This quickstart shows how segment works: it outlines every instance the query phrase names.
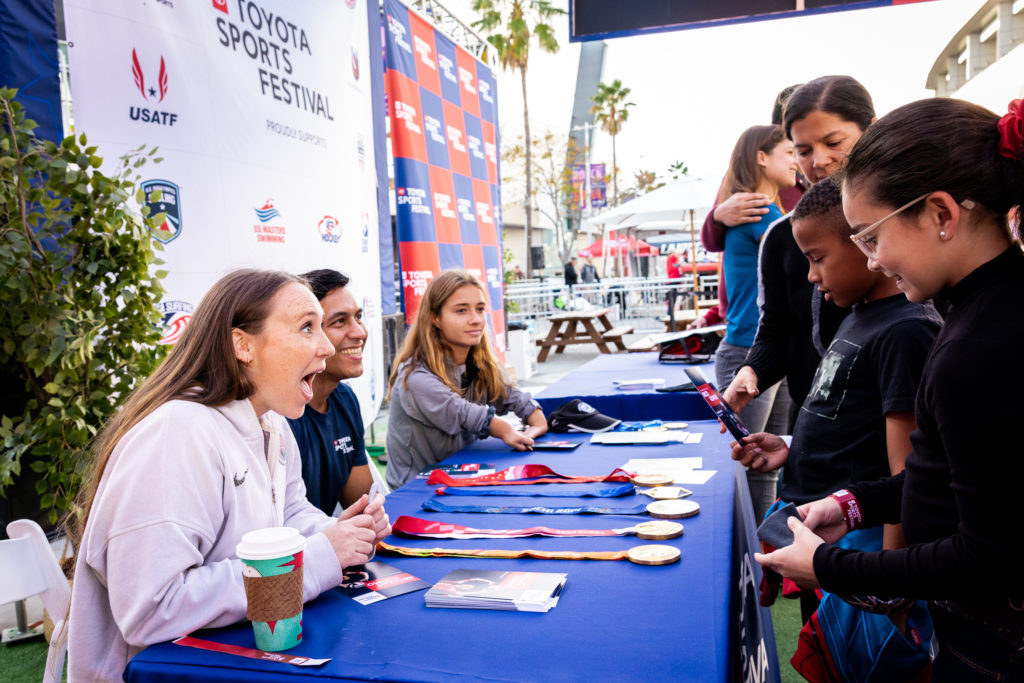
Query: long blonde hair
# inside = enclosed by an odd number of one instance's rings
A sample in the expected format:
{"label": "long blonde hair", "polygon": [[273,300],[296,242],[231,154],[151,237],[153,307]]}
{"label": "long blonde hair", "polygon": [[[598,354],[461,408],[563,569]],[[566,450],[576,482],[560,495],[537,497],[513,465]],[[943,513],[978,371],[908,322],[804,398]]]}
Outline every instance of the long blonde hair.
{"label": "long blonde hair", "polygon": [[90,469],[80,491],[76,508],[66,520],[68,532],[76,548],[84,532],[97,490],[110,457],[118,442],[137,424],[166,402],[177,399],[193,401],[208,406],[219,406],[251,396],[255,388],[246,376],[241,363],[236,357],[232,340],[232,329],[237,328],[251,334],[259,334],[267,317],[270,299],[284,286],[292,282],[306,284],[302,279],[284,272],[253,270],[237,270],[221,278],[204,296],[178,342],[152,374],[128,396],[123,405],[107,422],[98,435],[92,448]]}
{"label": "long blonde hair", "polygon": [[473,285],[483,292],[483,287],[477,278],[463,270],[446,270],[437,275],[429,284],[422,299],[414,322],[407,334],[404,344],[395,361],[389,383],[389,396],[398,377],[399,369],[405,361],[411,360],[402,379],[404,388],[408,376],[418,363],[422,363],[454,392],[477,403],[490,403],[507,395],[508,385],[486,333],[482,335],[480,343],[470,349],[466,361],[466,373],[470,380],[469,390],[456,386],[449,372],[452,350],[442,337],[439,329],[433,324],[435,317],[440,317],[442,307],[455,291],[466,285]]}

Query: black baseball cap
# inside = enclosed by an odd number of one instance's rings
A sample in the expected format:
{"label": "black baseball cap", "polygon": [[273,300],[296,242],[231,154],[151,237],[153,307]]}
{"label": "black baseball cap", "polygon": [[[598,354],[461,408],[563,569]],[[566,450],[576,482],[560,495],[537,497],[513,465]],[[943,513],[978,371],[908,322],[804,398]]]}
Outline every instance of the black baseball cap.
{"label": "black baseball cap", "polygon": [[579,399],[574,399],[559,407],[548,416],[549,430],[553,432],[576,432],[599,433],[611,430],[621,423],[621,420],[606,416],[600,413],[590,405]]}

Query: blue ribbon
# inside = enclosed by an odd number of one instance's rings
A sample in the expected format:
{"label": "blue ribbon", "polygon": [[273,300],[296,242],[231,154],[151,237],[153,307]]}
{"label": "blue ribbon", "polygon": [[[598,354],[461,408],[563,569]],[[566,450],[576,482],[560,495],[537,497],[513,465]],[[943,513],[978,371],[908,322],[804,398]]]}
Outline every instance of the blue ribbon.
{"label": "blue ribbon", "polygon": [[547,487],[543,489],[523,490],[523,486],[512,489],[498,489],[490,487],[473,487],[472,489],[447,486],[434,490],[439,495],[498,496],[520,496],[533,497],[537,496],[570,498],[577,497],[600,497],[604,498],[617,497],[634,494],[637,489],[632,483],[626,483],[607,488],[570,492],[561,487],[554,489]]}
{"label": "blue ribbon", "polygon": [[637,515],[646,513],[646,504],[620,508],[611,508],[591,506],[556,507],[534,506],[527,507],[511,506],[457,505],[447,505],[436,500],[430,499],[422,503],[421,507],[425,510],[439,512],[458,512],[504,514],[523,514],[528,513],[551,514],[606,514]]}

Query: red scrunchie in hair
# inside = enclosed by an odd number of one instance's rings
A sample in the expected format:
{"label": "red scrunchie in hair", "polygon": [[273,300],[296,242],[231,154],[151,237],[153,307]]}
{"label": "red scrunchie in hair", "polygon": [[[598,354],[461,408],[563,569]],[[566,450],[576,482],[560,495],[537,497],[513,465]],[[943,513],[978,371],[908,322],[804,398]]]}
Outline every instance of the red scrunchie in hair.
{"label": "red scrunchie in hair", "polygon": [[997,124],[1000,135],[999,149],[1000,155],[1011,159],[1020,160],[1024,159],[1024,100],[1016,99],[1009,104],[1008,113],[1001,117]]}

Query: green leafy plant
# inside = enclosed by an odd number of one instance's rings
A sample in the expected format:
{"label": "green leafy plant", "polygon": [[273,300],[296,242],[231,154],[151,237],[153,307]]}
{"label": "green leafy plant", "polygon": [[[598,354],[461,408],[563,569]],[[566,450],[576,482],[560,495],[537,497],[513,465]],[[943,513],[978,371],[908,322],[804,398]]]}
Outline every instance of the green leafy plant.
{"label": "green leafy plant", "polygon": [[[156,366],[166,350],[158,344],[163,272],[151,273],[157,260],[144,218],[129,207],[139,169],[156,151],[140,149],[126,155],[110,177],[99,170],[102,162],[95,146],[87,146],[86,135],[65,138],[60,144],[37,140],[31,133],[36,126],[13,99],[17,91],[0,88],[0,372],[6,383],[0,427],[0,496],[33,479],[39,505],[54,524],[61,512],[71,509],[88,462],[87,454],[93,437],[121,399]],[[163,221],[163,214],[151,217],[153,226]],[[37,476],[23,477],[26,464]],[[144,205],[141,189],[135,196],[139,205]]]}
{"label": "green leafy plant", "polygon": [[503,233],[503,260],[504,264],[503,271],[503,286],[504,310],[506,314],[518,312],[521,309],[519,303],[510,299],[508,295],[508,287],[516,278],[514,270],[510,265],[514,259],[514,254],[511,249],[504,245],[507,244],[507,235]]}

